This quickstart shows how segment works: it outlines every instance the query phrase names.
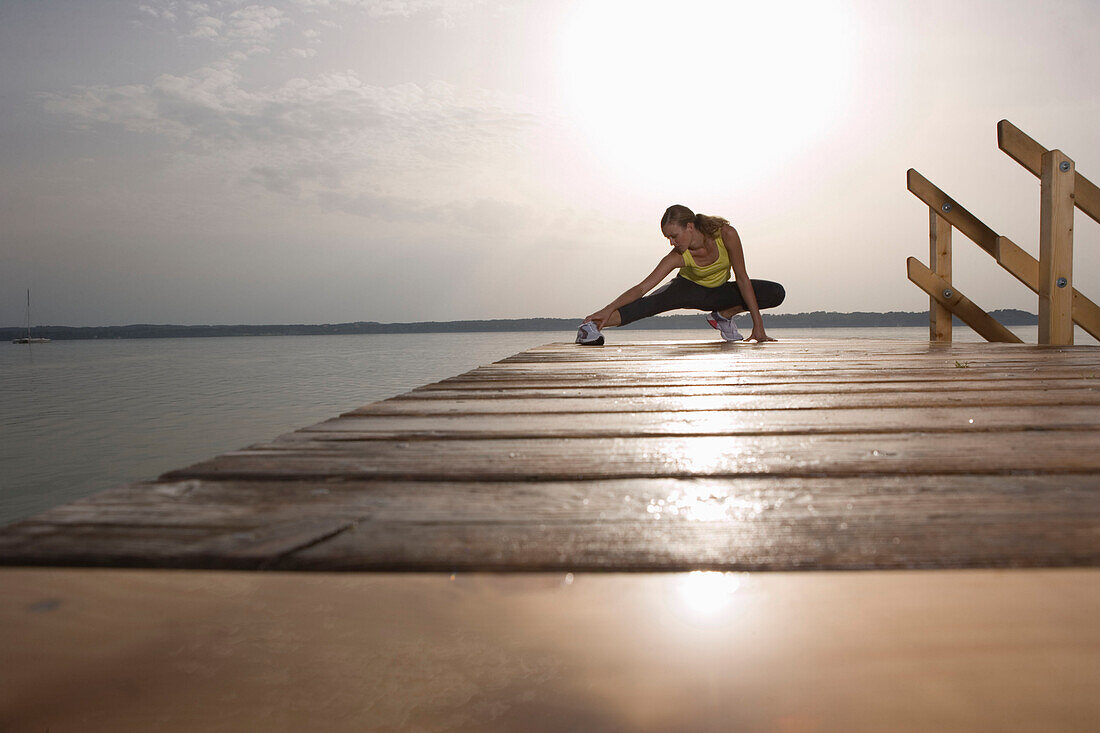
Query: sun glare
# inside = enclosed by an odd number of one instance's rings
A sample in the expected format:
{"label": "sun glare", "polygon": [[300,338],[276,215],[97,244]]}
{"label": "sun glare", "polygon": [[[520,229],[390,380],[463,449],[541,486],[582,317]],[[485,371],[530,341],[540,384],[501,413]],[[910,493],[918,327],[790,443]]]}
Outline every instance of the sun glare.
{"label": "sun glare", "polygon": [[645,186],[685,179],[728,180],[732,170],[742,182],[761,174],[767,165],[784,161],[825,131],[846,108],[850,67],[847,17],[832,3],[771,3],[712,0],[686,0],[673,4],[624,3],[611,0],[588,0],[578,5],[564,32],[562,49],[563,93],[571,115],[599,162],[620,168],[622,176]]}
{"label": "sun glare", "polygon": [[699,622],[715,620],[719,617],[729,614],[734,606],[736,595],[742,584],[742,574],[710,571],[693,571],[678,577],[678,594],[682,609],[687,619]]}

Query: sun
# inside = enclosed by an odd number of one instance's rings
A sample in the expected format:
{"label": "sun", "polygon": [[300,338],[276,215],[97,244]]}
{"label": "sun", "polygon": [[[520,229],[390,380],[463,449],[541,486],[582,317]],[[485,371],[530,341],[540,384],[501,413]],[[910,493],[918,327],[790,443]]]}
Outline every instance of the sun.
{"label": "sun", "polygon": [[622,177],[644,187],[695,181],[704,187],[718,181],[748,183],[774,165],[781,165],[813,142],[848,109],[852,50],[851,23],[842,6],[826,2],[786,3],[692,0],[666,4],[587,0],[577,5],[561,36],[560,79],[567,114],[584,136],[592,156],[621,172]]}

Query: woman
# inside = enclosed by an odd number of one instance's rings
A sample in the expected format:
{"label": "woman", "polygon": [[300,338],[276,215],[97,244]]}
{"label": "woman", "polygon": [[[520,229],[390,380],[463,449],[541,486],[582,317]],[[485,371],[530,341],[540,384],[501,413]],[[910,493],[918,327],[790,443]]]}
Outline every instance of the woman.
{"label": "woman", "polygon": [[[673,248],[643,281],[626,291],[603,309],[586,317],[575,342],[584,345],[602,345],[605,339],[599,331],[608,326],[621,326],[649,316],[675,309],[686,308],[711,311],[706,320],[728,341],[743,340],[731,317],[747,310],[751,315],[753,326],[749,340],[760,342],[776,340],[766,335],[760,313],[760,309],[776,307],[784,301],[785,291],[780,284],[765,280],[750,280],[746,271],[743,251],[739,235],[726,219],[694,213],[683,205],[674,205],[667,209],[661,220],[661,230]],[[678,275],[663,287],[649,295],[644,295],[655,287],[669,274],[679,268]],[[731,267],[734,281],[730,282]]]}

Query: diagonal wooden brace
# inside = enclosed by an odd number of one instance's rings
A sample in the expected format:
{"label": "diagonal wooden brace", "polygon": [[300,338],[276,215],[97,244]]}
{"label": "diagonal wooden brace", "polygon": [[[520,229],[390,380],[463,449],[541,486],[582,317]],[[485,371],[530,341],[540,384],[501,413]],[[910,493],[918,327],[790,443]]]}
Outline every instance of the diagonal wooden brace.
{"label": "diagonal wooden brace", "polygon": [[[907,176],[907,188],[918,198],[994,258],[1002,267],[1037,294],[1039,293],[1040,270],[1038,261],[1008,238],[999,235],[914,169],[909,169]],[[1100,306],[1073,288],[1072,311],[1072,320],[1095,338],[1100,339]]]}
{"label": "diagonal wooden brace", "polygon": [[1022,343],[1022,340],[991,316],[967,298],[953,286],[937,275],[915,258],[910,256],[907,260],[908,278],[941,305],[958,317],[980,335],[988,341],[997,342]]}

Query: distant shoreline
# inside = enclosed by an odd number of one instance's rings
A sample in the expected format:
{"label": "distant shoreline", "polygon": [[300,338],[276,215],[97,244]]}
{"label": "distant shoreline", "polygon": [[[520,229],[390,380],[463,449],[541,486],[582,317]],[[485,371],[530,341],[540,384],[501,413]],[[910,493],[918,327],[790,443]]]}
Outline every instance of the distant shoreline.
{"label": "distant shoreline", "polygon": [[[73,327],[65,326],[33,326],[33,336],[61,340],[222,337],[297,335],[346,335],[402,333],[569,331],[578,325],[577,318],[524,318],[519,319],[463,320],[459,321],[394,323],[364,322],[308,325],[304,324],[269,325],[168,325],[140,324],[121,326]],[[836,328],[913,327],[928,326],[928,312],[859,312],[845,313],[818,311],[792,314],[763,314],[765,326],[773,328]],[[695,329],[700,327],[700,315],[677,315],[650,318],[630,325],[630,329]],[[1006,326],[1037,325],[1037,315],[1016,309],[1002,309],[990,312],[992,316]],[[26,327],[0,328],[0,339],[6,342],[26,335]]]}

